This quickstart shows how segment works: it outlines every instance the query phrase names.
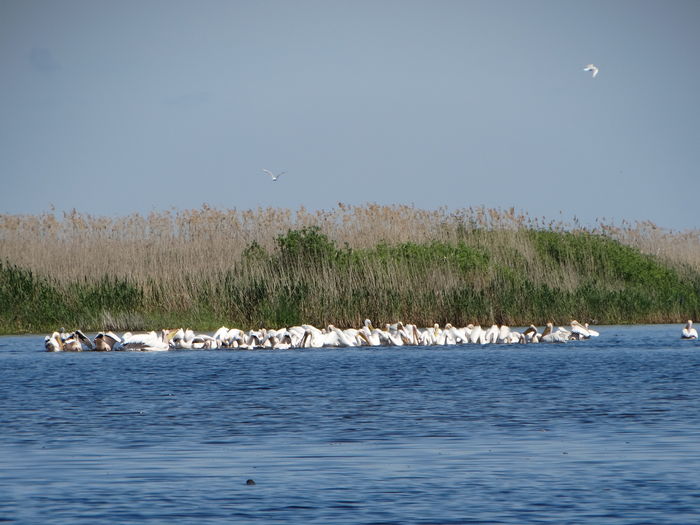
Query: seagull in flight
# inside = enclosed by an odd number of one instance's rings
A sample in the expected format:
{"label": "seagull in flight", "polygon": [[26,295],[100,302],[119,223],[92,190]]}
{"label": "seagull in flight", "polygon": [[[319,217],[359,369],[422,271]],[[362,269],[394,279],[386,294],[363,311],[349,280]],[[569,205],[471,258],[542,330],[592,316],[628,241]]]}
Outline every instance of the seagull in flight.
{"label": "seagull in flight", "polygon": [[278,180],[279,177],[285,173],[284,171],[279,173],[276,175],[266,169],[263,169],[262,171],[269,175],[272,179],[273,182]]}
{"label": "seagull in flight", "polygon": [[596,77],[599,71],[599,68],[593,64],[589,64],[582,70],[585,71],[591,71],[592,73],[592,78]]}

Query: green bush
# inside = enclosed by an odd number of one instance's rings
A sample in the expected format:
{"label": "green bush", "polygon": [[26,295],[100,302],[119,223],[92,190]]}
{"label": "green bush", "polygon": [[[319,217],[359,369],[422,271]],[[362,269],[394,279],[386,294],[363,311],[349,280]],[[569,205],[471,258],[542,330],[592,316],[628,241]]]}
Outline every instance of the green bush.
{"label": "green bush", "polygon": [[305,323],[357,326],[368,316],[377,324],[399,320],[425,325],[450,322],[457,325],[503,323],[519,325],[569,322],[572,318],[600,323],[673,322],[700,317],[700,274],[691,268],[679,268],[602,235],[536,230],[467,230],[457,242],[399,243],[380,242],[372,248],[358,249],[340,248],[317,227],[308,227],[278,236],[275,248],[268,252],[254,241],[218,276],[183,278],[183,286],[173,290],[154,277],[141,285],[107,276],[95,281],[84,280],[60,286],[48,276],[38,276],[25,269],[0,261],[0,320],[3,333],[52,330],[62,325],[94,330],[129,322],[156,323],[171,327],[182,325],[209,331],[223,324],[245,328],[274,327]]}

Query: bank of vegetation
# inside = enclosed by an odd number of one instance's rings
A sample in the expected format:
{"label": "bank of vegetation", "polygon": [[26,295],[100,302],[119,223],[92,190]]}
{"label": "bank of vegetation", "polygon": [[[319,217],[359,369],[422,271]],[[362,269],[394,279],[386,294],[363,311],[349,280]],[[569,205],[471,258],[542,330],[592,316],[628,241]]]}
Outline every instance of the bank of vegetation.
{"label": "bank of vegetation", "polygon": [[613,225],[601,222],[589,228],[534,218],[509,210],[477,209],[427,211],[408,206],[343,206],[327,211],[264,209],[240,211],[208,208],[111,218],[82,214],[0,215],[0,332],[5,333],[49,332],[59,327],[116,330],[185,326],[209,331],[223,324],[243,328],[274,327],[301,324],[358,326],[366,316],[378,324],[402,320],[424,325],[482,323],[530,324],[567,323],[571,318],[600,324],[621,323],[677,322],[700,317],[700,231],[672,232],[648,223]]}

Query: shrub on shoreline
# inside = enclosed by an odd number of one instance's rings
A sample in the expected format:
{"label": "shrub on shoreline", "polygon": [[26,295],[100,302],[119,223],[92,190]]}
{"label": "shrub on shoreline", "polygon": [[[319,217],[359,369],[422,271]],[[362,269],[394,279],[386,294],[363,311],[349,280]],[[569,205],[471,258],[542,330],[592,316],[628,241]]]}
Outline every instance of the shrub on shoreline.
{"label": "shrub on shoreline", "polygon": [[[678,253],[670,240],[651,242],[649,226],[616,230],[603,224],[591,229],[535,221],[514,213],[480,209],[460,213],[428,212],[408,207],[380,207],[372,205],[311,214],[299,211],[295,221],[283,209],[270,212],[281,224],[269,222],[262,213],[211,210],[109,219],[67,213],[61,221],[52,216],[0,216],[0,328],[4,333],[43,332],[62,326],[117,330],[186,325],[205,330],[224,325],[252,328],[300,324],[358,326],[366,316],[378,324],[400,320],[424,325],[481,323],[542,324],[549,320],[566,324],[571,318],[602,323],[677,322],[700,315],[700,269],[690,249]],[[683,237],[692,248],[695,237],[687,233],[666,235]]]}

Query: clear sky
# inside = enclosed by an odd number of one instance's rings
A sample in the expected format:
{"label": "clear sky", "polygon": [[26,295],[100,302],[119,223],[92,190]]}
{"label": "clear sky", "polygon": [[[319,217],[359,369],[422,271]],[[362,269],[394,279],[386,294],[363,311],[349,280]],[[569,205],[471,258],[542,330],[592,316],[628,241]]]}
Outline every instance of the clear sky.
{"label": "clear sky", "polygon": [[[37,213],[54,208],[106,215],[199,207],[204,203],[221,208],[289,207],[332,208],[338,203],[414,204],[418,208],[485,206],[505,208],[514,206],[536,216],[622,219],[649,220],[677,230],[700,226],[700,1],[624,1],[270,0],[188,1],[0,0],[0,213]],[[601,68],[596,79],[581,69],[590,62]],[[273,183],[261,169],[288,172]]]}

